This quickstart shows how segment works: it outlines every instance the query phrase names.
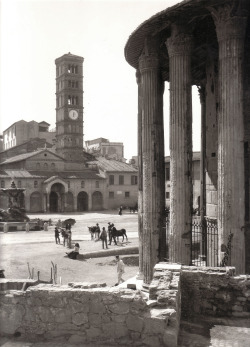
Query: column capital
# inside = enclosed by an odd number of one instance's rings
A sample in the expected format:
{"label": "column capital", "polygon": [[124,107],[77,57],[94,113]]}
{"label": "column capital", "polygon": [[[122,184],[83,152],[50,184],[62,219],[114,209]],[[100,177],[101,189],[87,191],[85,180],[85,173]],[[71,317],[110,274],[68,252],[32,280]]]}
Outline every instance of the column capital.
{"label": "column capital", "polygon": [[167,39],[166,44],[168,51],[169,56],[184,55],[190,55],[192,50],[193,44],[193,42],[192,35],[183,33],[179,33]]}
{"label": "column capital", "polygon": [[139,59],[139,67],[140,73],[143,73],[144,71],[151,70],[157,70],[159,67],[159,58],[157,53],[151,53],[147,54],[142,54]]}
{"label": "column capital", "polygon": [[246,28],[247,20],[246,11],[238,11],[234,17],[232,14],[233,11],[232,4],[227,4],[223,6],[219,6],[209,7],[208,8],[213,18],[216,28],[217,37],[219,42],[224,40],[231,39],[237,39],[244,38]]}

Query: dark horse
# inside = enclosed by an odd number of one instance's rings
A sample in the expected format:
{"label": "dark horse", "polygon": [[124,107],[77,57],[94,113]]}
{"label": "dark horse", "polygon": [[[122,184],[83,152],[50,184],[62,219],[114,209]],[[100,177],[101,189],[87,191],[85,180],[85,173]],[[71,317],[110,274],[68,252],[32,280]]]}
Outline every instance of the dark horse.
{"label": "dark horse", "polygon": [[91,240],[96,239],[96,238],[99,239],[100,230],[101,229],[96,226],[90,226],[92,227],[88,227],[89,231],[91,234]]}
{"label": "dark horse", "polygon": [[122,236],[123,240],[122,238],[122,242],[124,241],[124,237],[125,235],[127,242],[128,240],[128,238],[126,234],[126,230],[124,229],[117,230],[114,226],[111,230],[111,237],[115,238],[119,238],[119,236]]}

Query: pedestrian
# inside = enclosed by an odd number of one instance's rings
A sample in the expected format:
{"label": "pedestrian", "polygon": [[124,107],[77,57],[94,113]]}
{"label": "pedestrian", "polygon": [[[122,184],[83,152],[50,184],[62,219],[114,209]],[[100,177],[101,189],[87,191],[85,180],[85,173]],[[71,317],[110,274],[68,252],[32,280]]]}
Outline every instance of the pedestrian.
{"label": "pedestrian", "polygon": [[59,219],[57,223],[57,227],[60,228],[62,227],[62,223],[60,219]]}
{"label": "pedestrian", "polygon": [[67,235],[68,233],[68,237],[67,241],[68,239],[68,245],[67,243],[68,248],[71,248],[72,234],[71,230],[68,230]]}
{"label": "pedestrian", "polygon": [[122,209],[123,210],[122,206],[120,206],[119,210],[119,214],[121,217],[122,213]]}
{"label": "pedestrian", "polygon": [[79,243],[76,243],[74,247],[74,250],[69,253],[66,253],[70,259],[77,259],[78,253],[79,255],[79,250],[80,248]]}
{"label": "pedestrian", "polygon": [[113,222],[111,225],[110,223],[109,230],[109,244],[110,246],[112,242],[112,238],[113,240],[115,245],[117,245],[115,233],[116,229],[114,226]]}
{"label": "pedestrian", "polygon": [[69,243],[67,242],[68,236],[68,235],[66,231],[64,231],[66,230],[62,228],[61,230],[61,234],[63,238],[63,246],[65,246],[65,243]]}
{"label": "pedestrian", "polygon": [[107,240],[107,233],[105,227],[103,227],[101,232],[100,234],[100,238],[102,241],[102,247],[104,250],[104,243],[106,247],[106,249],[108,249]]}
{"label": "pedestrian", "polygon": [[125,281],[122,277],[122,276],[125,272],[124,267],[124,262],[120,259],[119,254],[117,257],[116,255],[117,267],[118,283],[115,285],[118,285],[123,282]]}
{"label": "pedestrian", "polygon": [[30,226],[28,221],[26,224],[26,232],[29,232],[30,230]]}
{"label": "pedestrian", "polygon": [[59,235],[60,233],[57,227],[55,227],[55,238],[56,244],[60,244],[60,239]]}
{"label": "pedestrian", "polygon": [[96,229],[97,235],[98,236],[97,239],[98,241],[100,237],[100,232],[101,232],[98,222],[96,225]]}
{"label": "pedestrian", "polygon": [[48,231],[48,223],[46,222],[44,222],[44,231]]}

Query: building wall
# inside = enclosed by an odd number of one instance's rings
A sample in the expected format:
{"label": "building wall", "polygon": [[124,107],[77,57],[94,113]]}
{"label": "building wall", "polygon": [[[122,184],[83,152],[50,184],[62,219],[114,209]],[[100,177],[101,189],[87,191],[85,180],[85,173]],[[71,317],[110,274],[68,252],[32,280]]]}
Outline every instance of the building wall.
{"label": "building wall", "polygon": [[[107,203],[108,209],[118,208],[121,206],[125,207],[136,206],[138,199],[138,184],[131,184],[131,176],[136,176],[137,178],[137,173],[113,173],[109,172],[107,175]],[[119,176],[124,176],[124,184],[119,184]],[[110,184],[110,176],[114,176],[114,184]],[[129,193],[129,197],[128,194],[125,193]]]}

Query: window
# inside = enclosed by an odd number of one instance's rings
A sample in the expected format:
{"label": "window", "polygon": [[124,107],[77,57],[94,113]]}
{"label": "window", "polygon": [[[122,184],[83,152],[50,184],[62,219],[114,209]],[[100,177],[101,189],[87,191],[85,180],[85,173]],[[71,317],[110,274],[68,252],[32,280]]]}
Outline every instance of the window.
{"label": "window", "polygon": [[133,175],[131,177],[131,185],[137,185],[138,181],[137,183],[137,176]]}
{"label": "window", "polygon": [[170,199],[170,192],[166,192],[166,199]]}
{"label": "window", "polygon": [[129,198],[130,196],[130,192],[125,192],[125,198]]}
{"label": "window", "polygon": [[85,181],[81,181],[81,188],[85,188]]}
{"label": "window", "polygon": [[109,175],[109,185],[114,185],[114,175]]}
{"label": "window", "polygon": [[165,170],[165,180],[169,181],[170,179],[170,169],[168,166]]}
{"label": "window", "polygon": [[110,191],[112,192],[109,192],[109,199],[114,199],[114,192]]}
{"label": "window", "polygon": [[119,185],[124,185],[124,176],[123,175],[119,175]]}
{"label": "window", "polygon": [[44,163],[44,170],[47,170],[48,168],[48,164],[46,163]]}
{"label": "window", "polygon": [[38,188],[38,181],[34,181],[34,188]]}
{"label": "window", "polygon": [[3,179],[1,182],[1,188],[5,188],[5,181]]}
{"label": "window", "polygon": [[96,188],[99,188],[99,181],[96,181],[96,186],[95,184]]}
{"label": "window", "polygon": [[21,188],[21,181],[18,181],[17,187],[20,188]]}

